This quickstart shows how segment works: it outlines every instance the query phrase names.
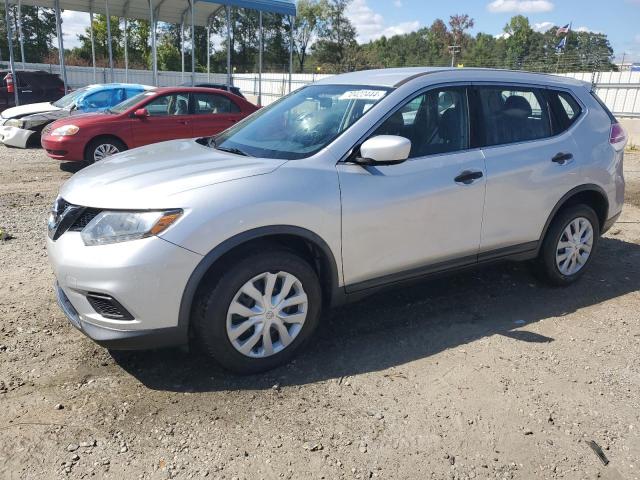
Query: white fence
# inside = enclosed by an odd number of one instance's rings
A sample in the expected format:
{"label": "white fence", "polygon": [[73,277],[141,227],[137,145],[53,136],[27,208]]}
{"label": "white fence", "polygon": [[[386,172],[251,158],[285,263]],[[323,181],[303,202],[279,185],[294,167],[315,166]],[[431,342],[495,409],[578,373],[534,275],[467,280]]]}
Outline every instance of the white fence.
{"label": "white fence", "polygon": [[626,72],[596,72],[595,74],[589,73],[571,73],[565,75],[577,79],[595,83],[595,89],[597,94],[614,114],[621,117],[640,117],[640,72],[624,71]]}
{"label": "white fence", "polygon": [[[571,73],[564,75],[596,84],[596,92],[614,114],[619,116],[640,117],[640,72],[621,72]],[[112,80],[109,68],[100,67],[96,69],[95,81],[93,67],[68,66],[67,71],[67,79],[73,89],[93,83],[122,82],[153,84],[152,72],[147,70],[129,70],[127,76],[124,69],[114,69],[114,76]],[[262,104],[267,105],[289,92],[289,75],[285,73],[264,73],[262,77]],[[233,74],[233,84],[241,89],[244,94],[258,97],[258,77],[257,73]],[[191,82],[191,73],[158,71],[159,86],[174,86]],[[292,74],[291,91],[314,81],[331,75],[301,74]],[[226,73],[196,73],[196,82],[226,83]],[[26,63],[26,69],[36,69],[59,73],[58,65]],[[22,66],[18,62],[17,67]]]}

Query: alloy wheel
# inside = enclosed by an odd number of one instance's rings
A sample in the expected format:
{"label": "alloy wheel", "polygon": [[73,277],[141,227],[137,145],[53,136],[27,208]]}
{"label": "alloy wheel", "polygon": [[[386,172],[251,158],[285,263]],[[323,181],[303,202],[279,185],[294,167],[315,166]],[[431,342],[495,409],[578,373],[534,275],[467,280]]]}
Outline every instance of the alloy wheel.
{"label": "alloy wheel", "polygon": [[301,331],[307,317],[308,307],[308,299],[301,282],[298,278],[287,272],[280,271],[276,273],[264,272],[247,281],[236,293],[227,311],[226,328],[228,338],[235,349],[244,355],[253,358],[264,358],[277,354],[289,346]]}

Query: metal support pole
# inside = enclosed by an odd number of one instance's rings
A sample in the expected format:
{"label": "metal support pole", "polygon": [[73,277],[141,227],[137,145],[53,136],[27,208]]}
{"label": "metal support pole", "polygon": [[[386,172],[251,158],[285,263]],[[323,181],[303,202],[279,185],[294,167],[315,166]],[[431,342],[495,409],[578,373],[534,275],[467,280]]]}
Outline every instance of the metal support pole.
{"label": "metal support pole", "polygon": [[227,34],[227,87],[230,88],[232,84],[231,59],[231,13],[230,6],[226,5]]}
{"label": "metal support pole", "polygon": [[185,64],[185,50],[184,45],[185,41],[184,30],[184,18],[182,18],[181,27],[181,81],[184,82]]}
{"label": "metal support pole", "polygon": [[122,20],[124,20],[124,50],[125,72],[125,83],[128,83],[128,31],[127,33],[128,26],[128,22],[126,17]]}
{"label": "metal support pole", "polygon": [[195,84],[195,17],[194,19],[195,13],[195,0],[190,0],[191,22],[191,86],[193,87]]}
{"label": "metal support pole", "polygon": [[93,84],[97,83],[96,59],[95,50],[95,44],[93,24],[93,9],[92,11],[93,1],[90,4],[90,13],[89,11],[90,19],[90,31],[91,49],[92,55],[93,77]]}
{"label": "metal support pole", "polygon": [[9,13],[9,7],[8,0],[4,0],[5,13],[5,17],[7,26],[7,34],[9,54],[9,58],[10,70],[12,78],[14,92],[14,96],[15,106],[19,105],[18,87],[18,83],[15,71],[13,52],[13,43]]}
{"label": "metal support pole", "polygon": [[152,61],[153,81],[154,85],[158,87],[157,57],[156,42],[156,23],[154,18],[153,5],[153,0],[149,0],[150,25],[151,29],[152,56]]}
{"label": "metal support pole", "polygon": [[263,58],[263,16],[262,11],[259,11],[259,54],[258,77],[258,106],[262,106],[262,80]]}
{"label": "metal support pole", "polygon": [[109,4],[108,0],[105,0],[105,11],[106,19],[107,35],[108,49],[109,61],[110,75],[110,79],[113,84],[114,81],[114,73],[113,60],[112,43],[111,26],[109,8]]}
{"label": "metal support pole", "polygon": [[290,34],[289,57],[289,77],[288,81],[289,85],[289,94],[292,90],[292,83],[293,61],[294,37],[293,27],[294,27],[293,19],[294,17],[290,15],[289,17],[290,23]]}
{"label": "metal support pole", "polygon": [[18,4],[17,17],[18,28],[20,48],[21,54],[21,59],[22,69],[25,70],[25,61],[24,44],[24,40],[22,27],[21,10],[21,0],[19,0]]}
{"label": "metal support pole", "polygon": [[61,14],[60,9],[59,0],[54,0],[54,7],[56,23],[56,32],[58,40],[59,59],[60,69],[63,77],[64,89],[66,94],[68,90],[67,74],[66,69],[64,55],[64,50],[62,30]]}
{"label": "metal support pole", "polygon": [[207,81],[210,82],[210,59],[211,55],[210,44],[210,38],[211,32],[210,34],[211,23],[209,22],[207,26]]}

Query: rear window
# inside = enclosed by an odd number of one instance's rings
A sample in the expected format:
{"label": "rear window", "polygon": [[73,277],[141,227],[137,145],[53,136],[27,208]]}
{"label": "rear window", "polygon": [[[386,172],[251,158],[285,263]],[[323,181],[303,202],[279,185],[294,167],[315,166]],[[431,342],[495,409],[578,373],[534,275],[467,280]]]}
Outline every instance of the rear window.
{"label": "rear window", "polygon": [[525,88],[505,86],[482,86],[477,89],[482,113],[481,124],[484,131],[484,137],[483,146],[488,146],[522,142],[551,137],[551,129],[548,108],[543,91],[536,88]]}
{"label": "rear window", "polygon": [[550,89],[548,92],[548,98],[552,113],[553,131],[554,135],[564,132],[579,118],[582,109],[576,99],[568,92]]}

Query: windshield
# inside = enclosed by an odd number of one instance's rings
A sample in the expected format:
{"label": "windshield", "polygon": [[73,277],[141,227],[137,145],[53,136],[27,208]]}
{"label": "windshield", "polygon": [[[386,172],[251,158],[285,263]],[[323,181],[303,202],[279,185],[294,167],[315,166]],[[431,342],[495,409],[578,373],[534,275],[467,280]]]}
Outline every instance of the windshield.
{"label": "windshield", "polygon": [[76,100],[86,92],[90,87],[83,87],[68,94],[64,96],[55,102],[53,102],[53,105],[59,108],[67,108],[75,105]]}
{"label": "windshield", "polygon": [[140,102],[147,97],[154,95],[156,93],[152,90],[148,90],[140,93],[126,100],[107,110],[107,112],[117,114],[123,113],[123,112]]}
{"label": "windshield", "polygon": [[216,147],[222,150],[238,152],[251,156],[284,159],[298,159],[311,156],[326,146],[346,130],[388,93],[389,89],[376,87],[343,85],[312,85],[295,92],[275,103],[257,112],[245,121],[219,135],[215,140]]}

